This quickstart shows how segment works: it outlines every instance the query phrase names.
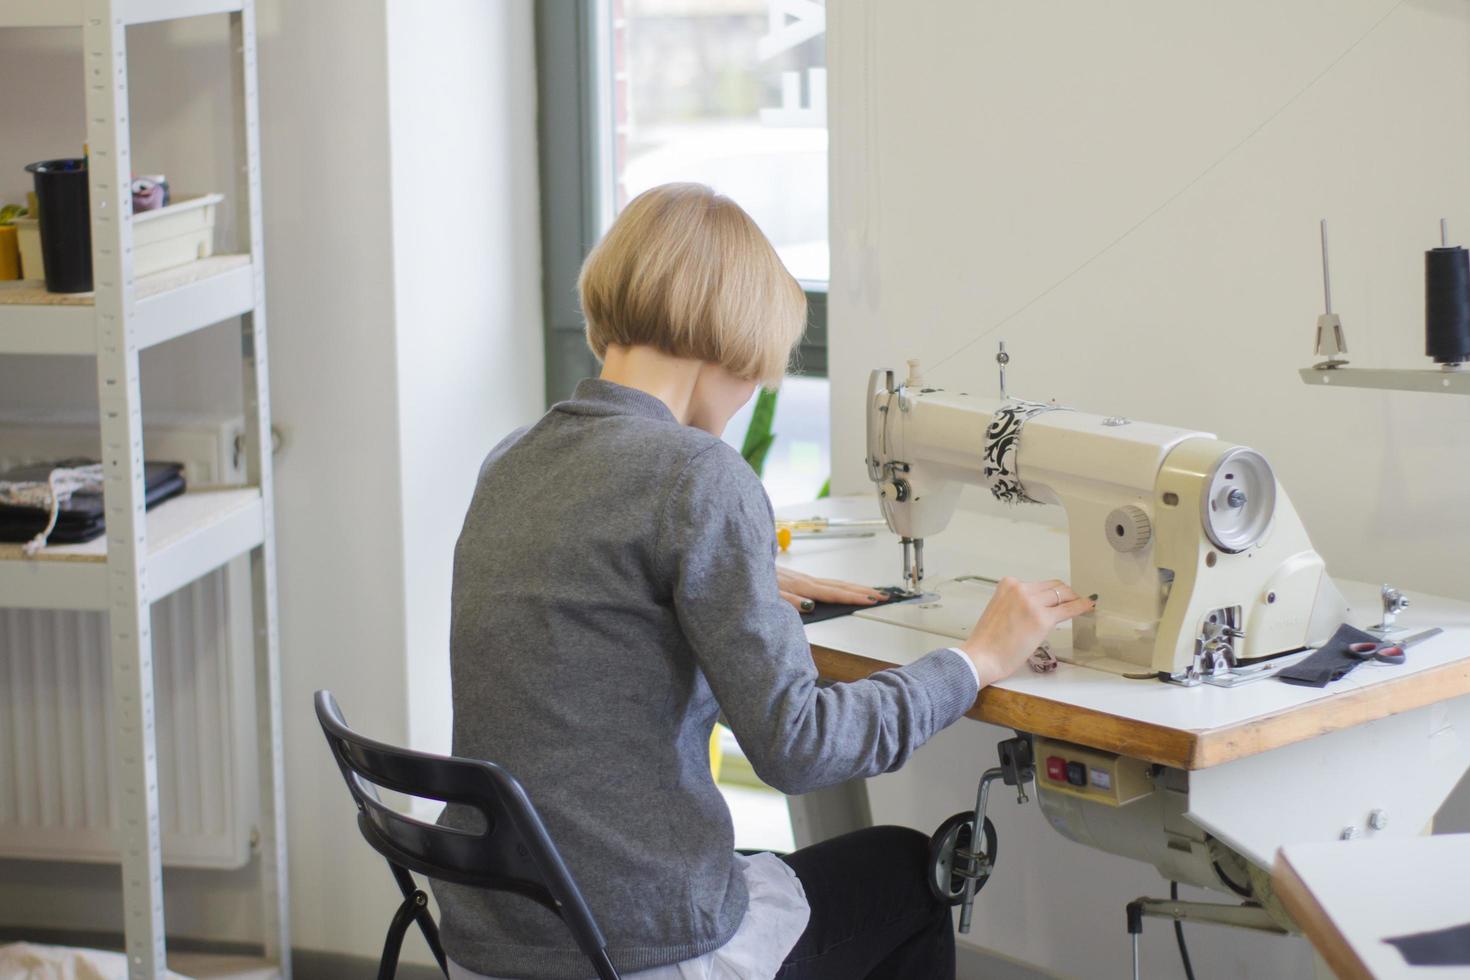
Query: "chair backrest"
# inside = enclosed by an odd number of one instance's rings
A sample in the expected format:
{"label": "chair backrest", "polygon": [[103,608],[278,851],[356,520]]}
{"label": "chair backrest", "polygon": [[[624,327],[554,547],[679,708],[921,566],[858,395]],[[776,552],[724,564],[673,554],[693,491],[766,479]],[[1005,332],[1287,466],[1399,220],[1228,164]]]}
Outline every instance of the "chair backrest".
{"label": "chair backrest", "polygon": [[[366,738],[348,727],[333,695],[325,690],[315,693],[315,709],[324,734],[359,810],[358,825],[367,842],[390,862],[437,880],[522,894],[561,916],[583,953],[605,957],[606,940],[525,791],[511,775],[492,762],[414,752]],[[427,823],[393,810],[380,800],[375,786],[416,797],[463,805],[478,811],[485,826],[477,833]]]}

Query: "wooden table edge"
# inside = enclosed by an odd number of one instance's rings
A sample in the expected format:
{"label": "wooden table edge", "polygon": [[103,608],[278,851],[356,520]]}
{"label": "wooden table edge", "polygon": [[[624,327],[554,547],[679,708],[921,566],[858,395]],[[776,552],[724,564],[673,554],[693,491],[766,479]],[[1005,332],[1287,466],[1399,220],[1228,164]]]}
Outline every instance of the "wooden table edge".
{"label": "wooden table edge", "polygon": [[1271,875],[1274,890],[1291,917],[1336,975],[1343,980],[1374,980],[1373,975],[1332,919],[1300,877],[1284,853],[1278,850]]}
{"label": "wooden table edge", "polygon": [[[1370,721],[1470,694],[1470,658],[1261,716],[1215,730],[1188,730],[1171,728],[996,687],[985,688],[966,715],[975,720],[1113,752],[1184,770],[1205,769]],[[812,653],[821,677],[836,681],[858,680],[895,664],[813,644]]]}
{"label": "wooden table edge", "polygon": [[[1350,727],[1470,694],[1470,659],[1462,659],[1375,684],[1247,720],[1231,726],[1199,733],[1196,768],[1205,768],[1309,739]],[[1367,666],[1358,669],[1393,669]]]}
{"label": "wooden table edge", "polygon": [[[1200,768],[1195,762],[1199,733],[1170,728],[996,687],[986,687],[966,714],[969,718],[1020,731],[1102,749],[1172,767],[1188,769]],[[858,680],[898,665],[813,644],[812,651],[820,676],[833,682]]]}

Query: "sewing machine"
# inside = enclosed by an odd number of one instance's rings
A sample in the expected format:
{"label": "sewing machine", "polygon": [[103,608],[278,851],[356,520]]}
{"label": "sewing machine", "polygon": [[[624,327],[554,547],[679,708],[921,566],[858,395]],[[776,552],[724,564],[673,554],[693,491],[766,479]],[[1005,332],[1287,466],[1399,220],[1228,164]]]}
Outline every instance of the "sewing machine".
{"label": "sewing machine", "polygon": [[[819,668],[830,679],[852,679],[967,634],[1000,571],[1036,578],[1020,568],[1049,539],[1012,521],[966,516],[957,543],[939,553],[949,579],[925,580],[923,543],[949,527],[964,483],[982,485],[1003,502],[1058,505],[1066,512],[1066,567],[1049,566],[1083,595],[1096,594],[1099,608],[1053,634],[1050,646],[1064,666],[1052,675],[1023,672],[985,691],[971,715],[1021,733],[1001,743],[1000,765],[983,773],[974,810],[953,815],[935,834],[934,892],[967,910],[992,869],[994,832],[985,813],[989,788],[998,780],[1015,787],[1021,803],[1031,782],[1050,826],[1075,842],[1154,865],[1166,879],[1206,887],[1246,902],[1208,903],[1142,899],[1130,906],[1129,931],[1147,915],[1204,921],[1278,933],[1296,929],[1272,891],[1268,870],[1277,847],[1288,842],[1420,833],[1470,760],[1470,672],[1461,652],[1469,634],[1460,628],[1426,646],[1395,676],[1359,671],[1364,679],[1328,690],[1243,682],[1268,677],[1352,619],[1352,608],[1313,548],[1302,521],[1263,455],[1206,433],[1007,398],[993,399],[931,387],[913,361],[902,384],[888,371],[873,371],[866,401],[868,470],[887,526],[901,539],[903,581],[912,598],[808,629]],[[805,571],[854,578],[882,542],[874,541],[801,566]],[[1384,634],[1408,600],[1384,586]],[[1362,608],[1372,603],[1369,587],[1349,582]],[[1447,626],[1465,614],[1440,610]]]}
{"label": "sewing machine", "polygon": [[985,486],[1002,501],[1061,505],[1070,531],[1070,583],[1080,595],[1097,595],[1097,611],[1072,621],[1070,646],[1054,651],[1059,659],[1124,674],[1147,671],[1174,683],[1232,685],[1271,674],[1277,656],[1320,645],[1346,617],[1349,609],[1265,457],[1251,449],[1216,439],[1212,434],[1005,398],[999,401],[928,387],[912,360],[908,378],[899,385],[891,372],[873,371],[867,408],[867,465],[889,527],[902,539],[905,586],[916,596],[923,592],[923,541],[948,526],[964,482]]}

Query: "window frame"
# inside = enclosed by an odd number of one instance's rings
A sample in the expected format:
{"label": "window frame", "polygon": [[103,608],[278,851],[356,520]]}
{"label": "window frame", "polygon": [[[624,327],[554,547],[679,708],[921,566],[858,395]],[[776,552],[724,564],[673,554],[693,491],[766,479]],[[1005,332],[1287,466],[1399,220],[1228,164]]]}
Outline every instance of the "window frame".
{"label": "window frame", "polygon": [[[535,4],[541,237],[546,393],[548,405],[567,398],[580,379],[597,374],[597,361],[587,346],[575,286],[582,262],[611,216],[612,149],[603,141],[599,121],[612,115],[598,101],[607,97],[610,87],[596,84],[607,68],[607,48],[598,19],[596,0],[563,0]],[[827,282],[801,281],[808,300],[808,326],[797,352],[793,370],[807,377],[827,377]]]}

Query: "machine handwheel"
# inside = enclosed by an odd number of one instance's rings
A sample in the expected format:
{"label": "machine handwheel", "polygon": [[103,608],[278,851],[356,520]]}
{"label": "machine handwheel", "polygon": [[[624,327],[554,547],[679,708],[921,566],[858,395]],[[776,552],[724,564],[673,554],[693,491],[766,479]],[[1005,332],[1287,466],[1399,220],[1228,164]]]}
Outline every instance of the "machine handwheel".
{"label": "machine handwheel", "polygon": [[[954,815],[943,822],[930,838],[928,883],[932,895],[938,901],[957,907],[963,901],[965,877],[956,871],[956,866],[963,860],[956,857],[956,850],[972,850],[974,834],[974,811],[965,811]],[[997,834],[991,821],[987,816],[984,821],[985,851],[993,867],[997,854]],[[975,893],[982,888],[988,879],[988,874],[976,881]]]}

